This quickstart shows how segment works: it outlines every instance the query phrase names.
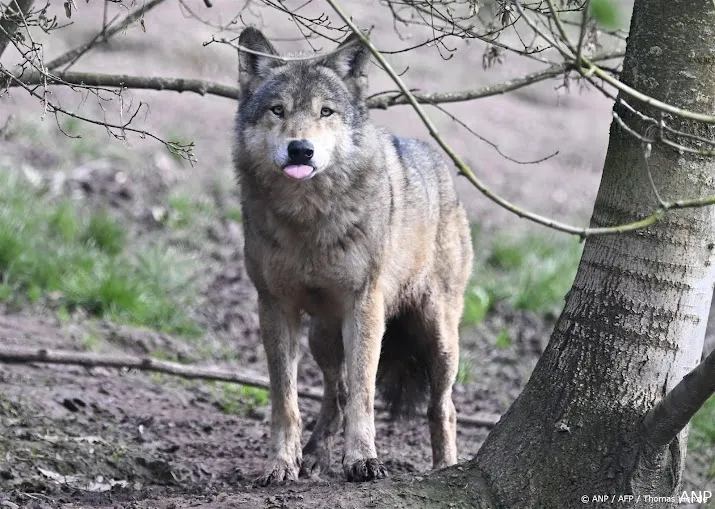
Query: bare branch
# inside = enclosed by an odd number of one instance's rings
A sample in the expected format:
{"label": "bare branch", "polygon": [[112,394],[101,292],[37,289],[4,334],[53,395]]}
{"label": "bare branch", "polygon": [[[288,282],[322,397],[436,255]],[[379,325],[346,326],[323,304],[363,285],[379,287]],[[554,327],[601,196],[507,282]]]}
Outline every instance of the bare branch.
{"label": "bare branch", "polygon": [[589,14],[590,4],[591,0],[585,0],[582,9],[582,16],[580,28],[579,33],[579,37],[576,56],[576,64],[580,67],[582,63],[583,47],[589,18]]}
{"label": "bare branch", "polygon": [[[479,89],[444,93],[413,93],[413,97],[421,104],[431,104],[461,102],[502,94],[561,75],[571,69],[567,64],[552,66],[546,69]],[[400,92],[393,95],[372,98],[367,102],[370,108],[386,109],[391,106],[411,104],[409,98]]]}
{"label": "bare branch", "polygon": [[713,350],[703,361],[690,372],[654,407],[646,415],[644,421],[644,441],[647,445],[657,448],[665,447],[685,428],[692,418],[708,399],[715,394],[715,350]]}
{"label": "bare branch", "polygon": [[458,124],[478,139],[492,147],[500,156],[513,163],[521,165],[529,165],[538,164],[556,156],[559,152],[558,150],[540,158],[535,160],[528,160],[524,161],[516,159],[504,153],[497,144],[478,133],[463,121],[438,104],[433,104],[432,106],[450,118],[450,119]]}
{"label": "bare branch", "polygon": [[[620,91],[656,109],[679,116],[679,117],[710,124],[715,124],[715,116],[688,111],[663,102],[640,92],[627,85],[604,70],[582,55],[578,51],[569,40],[564,27],[553,4],[553,0],[546,0],[550,7],[552,16],[556,23],[559,33],[569,49],[576,57],[576,67],[581,75],[588,79],[597,76]],[[523,11],[521,1],[517,0],[514,4],[524,19],[534,31],[551,43],[569,61],[569,55],[565,52],[530,20]]]}
{"label": "bare branch", "polygon": [[[19,82],[28,85],[48,84],[135,89],[168,90],[179,92],[190,92],[202,95],[212,95],[233,99],[238,98],[238,88],[198,79],[171,78],[165,77],[150,77],[79,72],[56,72],[48,73],[44,76],[34,71],[18,77],[18,82],[11,83],[9,86],[18,86]],[[413,97],[421,104],[436,104],[462,102],[503,94],[561,75],[571,69],[570,65],[562,64],[493,85],[489,85],[478,89],[439,93],[437,92],[413,93]],[[386,109],[393,106],[410,104],[409,98],[400,92],[390,94],[380,93],[367,100],[370,109]],[[599,58],[608,59],[621,57],[622,53],[613,53]]]}
{"label": "bare branch", "polygon": [[238,88],[198,79],[171,78],[165,77],[148,77],[128,75],[117,75],[69,71],[67,72],[54,72],[43,75],[36,72],[28,73],[18,77],[16,82],[9,84],[10,87],[22,84],[30,86],[40,84],[46,81],[48,85],[67,85],[92,88],[111,88],[165,90],[180,92],[190,92],[202,95],[214,95],[225,98],[238,99]]}
{"label": "bare branch", "polygon": [[[150,357],[138,357],[122,355],[105,355],[88,352],[73,352],[54,350],[0,346],[0,362],[20,364],[38,362],[51,364],[72,365],[83,366],[88,368],[97,367],[105,367],[131,369],[163,373],[190,379],[198,379],[220,381],[267,389],[270,388],[269,380],[263,376],[221,369],[195,366],[166,361]],[[457,421],[463,424],[485,427],[493,427],[500,418],[498,414],[481,413],[474,415],[458,416]],[[298,387],[298,396],[308,399],[321,401],[323,396],[321,391],[312,388]],[[376,409],[385,409],[376,405]]]}
{"label": "bare branch", "polygon": [[3,13],[3,16],[0,20],[0,58],[10,42],[11,38],[21,23],[29,13],[34,3],[34,0],[11,0]]}
{"label": "bare branch", "polygon": [[139,19],[146,13],[161,3],[166,0],[150,0],[133,11],[113,27],[107,29],[103,28],[101,32],[89,42],[83,45],[69,51],[47,63],[47,68],[51,70],[70,63],[74,62],[87,52],[99,42],[108,40],[115,35],[127,28],[130,24]]}
{"label": "bare branch", "polygon": [[270,53],[266,53],[254,50],[240,45],[234,42],[239,38],[227,39],[223,38],[219,39],[213,37],[202,45],[207,46],[213,43],[219,43],[228,45],[236,49],[241,52],[285,62],[294,61],[307,61],[320,59],[338,52],[345,48],[358,43],[357,41],[349,43],[341,48],[335,48],[331,51],[305,55],[297,55],[293,56]]}
{"label": "bare branch", "polygon": [[416,112],[432,136],[457,167],[461,175],[465,176],[482,194],[503,208],[517,215],[517,216],[556,230],[577,235],[582,238],[590,236],[616,234],[642,229],[655,223],[659,220],[670,210],[715,205],[715,195],[698,199],[670,201],[663,204],[650,215],[640,220],[625,224],[615,226],[599,228],[586,228],[569,225],[522,209],[498,195],[489,188],[476,176],[472,170],[443,139],[433,123],[407,86],[369,39],[353,22],[336,0],[326,0],[351,30],[357,35],[394,82]]}

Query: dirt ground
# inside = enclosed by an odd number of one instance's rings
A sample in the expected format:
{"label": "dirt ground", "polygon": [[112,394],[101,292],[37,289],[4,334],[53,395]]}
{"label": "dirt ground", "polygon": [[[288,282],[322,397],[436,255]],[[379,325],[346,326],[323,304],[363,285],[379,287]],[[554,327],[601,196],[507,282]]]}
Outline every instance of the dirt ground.
{"label": "dirt ground", "polygon": [[[304,480],[294,485],[259,489],[252,485],[267,455],[268,417],[265,404],[229,414],[220,408],[211,385],[167,377],[97,368],[33,365],[0,365],[0,508],[109,507],[254,507],[277,508],[328,507],[304,495],[310,487],[326,494],[347,488],[339,475],[339,441],[333,459],[334,472],[320,480]],[[555,90],[559,81],[554,79],[518,92],[447,108],[511,156],[524,160],[537,159],[558,150],[556,156],[534,166],[512,163],[439,112],[432,112],[440,131],[491,187],[523,207],[585,225],[590,214],[607,145],[611,103],[595,92]],[[136,238],[152,238],[151,207],[176,186],[209,196],[212,184],[231,181],[230,155],[231,127],[235,103],[226,99],[174,93],[131,92],[134,102],[147,101],[152,109],[141,125],[159,135],[195,140],[198,162],[193,168],[176,162],[156,143],[133,136],[130,148],[95,133],[105,146],[97,155],[74,155],[54,133],[42,144],[0,140],[0,155],[47,176],[59,168],[70,173],[81,167],[95,183],[82,199],[113,204],[132,224]],[[196,344],[155,332],[74,318],[67,322],[39,309],[0,313],[0,345],[84,350],[87,335],[100,335],[102,352],[144,355],[159,351],[168,357],[265,374],[265,362],[258,333],[254,291],[242,265],[240,227],[232,221],[217,221],[206,226],[206,239],[200,250],[206,262],[200,280],[200,320],[209,334]],[[232,49],[217,45],[201,46],[216,31],[185,17],[176,2],[169,1],[146,16],[146,34],[136,25],[79,61],[74,70],[201,78],[233,85],[236,73],[236,58]],[[455,388],[455,402],[460,415],[501,414],[517,395],[546,344],[553,323],[502,304],[481,325],[463,330],[462,348],[471,360],[473,377]],[[454,42],[460,51],[444,62],[433,47],[389,58],[399,68],[410,67],[405,77],[410,87],[426,91],[473,89],[544,67],[540,64],[511,57],[494,69],[482,70],[482,48]],[[391,422],[378,413],[377,448],[392,475],[421,475],[429,470],[430,448],[425,419]],[[373,38],[383,50],[420,43],[425,31],[412,30],[413,38],[402,42],[395,34],[385,8],[372,1],[347,0],[343,4],[363,27],[374,26]],[[472,219],[489,231],[542,231],[500,210],[460,179],[458,187]],[[71,27],[61,31],[46,46],[47,59],[91,38],[101,24],[102,4],[95,0],[80,4]],[[45,135],[53,130],[51,117],[39,125],[40,106],[17,90],[0,99],[0,126],[11,113]],[[403,136],[429,137],[413,112],[404,106],[386,112],[374,111],[374,120]],[[462,461],[472,457],[489,431],[486,427],[459,425],[458,448]],[[289,39],[299,34],[285,15],[262,9],[261,20],[270,35]],[[209,9],[200,2],[191,3],[196,12],[215,21],[230,19],[237,6],[222,0]],[[320,376],[303,339],[300,384],[320,388]],[[317,402],[300,400],[306,440],[318,411]],[[96,105],[59,91],[65,105],[96,113]],[[395,87],[373,67],[371,87],[374,92]],[[513,343],[506,349],[494,348],[493,338],[507,328]],[[109,163],[104,150],[132,150],[133,157]],[[687,484],[698,487],[698,465],[689,465]],[[119,170],[131,176],[122,190],[113,179]],[[2,63],[12,62],[16,55],[8,51]],[[296,44],[285,40],[276,44],[285,49]],[[246,22],[260,18],[247,12]],[[59,2],[51,8],[60,15]]]}
{"label": "dirt ground", "polygon": [[[5,462],[0,462],[0,478],[10,502],[22,505],[37,500],[50,507],[83,507],[88,504],[144,499],[151,508],[166,496],[196,494],[255,493],[252,481],[259,473],[266,456],[269,425],[266,405],[227,414],[211,385],[165,377],[102,368],[33,365],[0,365],[0,417]],[[207,337],[193,342],[142,329],[87,320],[80,316],[64,322],[42,310],[4,311],[0,318],[0,345],[86,351],[88,337],[102,337],[94,348],[106,353],[145,355],[160,351],[163,357],[229,368],[237,367],[250,373],[265,373],[265,360],[258,331],[255,293],[246,276],[240,248],[242,240],[236,222],[210,224],[212,241],[202,249],[203,256],[221,261],[207,267],[198,284],[202,289],[199,321],[208,330]],[[516,312],[501,304],[480,326],[465,329],[462,339],[463,354],[470,359],[472,375],[454,389],[459,414],[490,418],[503,412],[518,393],[548,340],[549,324],[526,312]],[[377,448],[392,475],[428,471],[431,459],[429,436],[424,418],[390,422],[384,413],[377,413]],[[100,196],[109,202],[116,192],[133,196],[123,213],[136,220],[136,232],[152,231],[141,196],[160,196],[162,188],[147,189],[153,182],[133,182],[120,189],[102,185],[101,175],[112,175],[96,169],[93,180],[95,187],[85,196],[88,207]],[[484,426],[462,425],[457,436],[461,460],[468,460],[477,450],[489,430]],[[304,387],[320,388],[321,378],[303,337],[299,381]],[[342,482],[337,441],[333,472],[316,481],[302,481],[295,489],[304,490],[313,484]],[[316,401],[300,400],[306,441],[319,407]],[[494,348],[492,340],[506,327],[513,341],[508,348]],[[259,491],[260,497],[286,495],[285,487]],[[146,186],[142,191],[126,191],[134,186]]]}

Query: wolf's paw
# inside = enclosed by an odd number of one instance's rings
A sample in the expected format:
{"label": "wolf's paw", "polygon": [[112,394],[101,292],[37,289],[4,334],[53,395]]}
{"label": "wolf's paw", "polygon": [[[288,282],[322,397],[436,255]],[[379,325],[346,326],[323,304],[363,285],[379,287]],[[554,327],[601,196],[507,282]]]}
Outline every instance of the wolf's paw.
{"label": "wolf's paw", "polygon": [[291,464],[283,460],[276,460],[271,463],[269,468],[260,477],[255,480],[255,484],[263,487],[285,481],[296,481],[298,478],[299,469],[297,464]]}
{"label": "wolf's paw", "polygon": [[330,467],[330,450],[326,447],[309,447],[310,444],[303,449],[303,459],[300,471],[300,477],[312,477],[318,475],[322,472],[328,472]]}
{"label": "wolf's paw", "polygon": [[356,461],[349,465],[344,465],[344,470],[347,480],[353,482],[363,482],[387,477],[388,473],[383,463],[376,458],[369,458]]}

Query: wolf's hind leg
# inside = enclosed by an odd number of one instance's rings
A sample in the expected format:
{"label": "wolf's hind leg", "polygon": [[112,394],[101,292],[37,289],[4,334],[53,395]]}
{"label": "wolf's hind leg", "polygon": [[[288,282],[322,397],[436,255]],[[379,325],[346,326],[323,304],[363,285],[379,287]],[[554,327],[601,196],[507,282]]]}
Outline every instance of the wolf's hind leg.
{"label": "wolf's hind leg", "polygon": [[301,476],[310,476],[329,471],[332,445],[336,434],[342,425],[343,417],[343,410],[347,395],[347,390],[343,373],[344,355],[341,333],[340,322],[333,323],[313,317],[309,333],[309,341],[311,352],[322,372],[324,383],[324,393],[319,415],[309,441],[303,449],[303,463],[301,469]]}
{"label": "wolf's hind leg", "polygon": [[271,415],[271,433],[272,453],[263,475],[257,479],[257,483],[262,486],[286,480],[297,480],[301,461],[301,420],[298,405],[297,382],[297,357],[299,344],[300,316],[297,310],[284,310],[273,298],[260,296],[259,301],[259,314],[261,334],[267,359],[270,377]]}
{"label": "wolf's hind leg", "polygon": [[456,440],[456,411],[452,398],[452,389],[457,374],[459,358],[459,346],[458,333],[461,309],[461,302],[454,302],[433,295],[425,300],[425,304],[421,310],[423,322],[426,326],[429,356],[430,400],[428,410],[428,416],[434,469],[443,468],[457,463]]}

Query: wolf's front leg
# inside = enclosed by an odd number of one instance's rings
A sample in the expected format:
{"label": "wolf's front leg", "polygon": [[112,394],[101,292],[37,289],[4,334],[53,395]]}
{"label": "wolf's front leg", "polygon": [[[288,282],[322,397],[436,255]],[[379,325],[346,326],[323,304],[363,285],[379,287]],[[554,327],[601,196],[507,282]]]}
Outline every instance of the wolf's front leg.
{"label": "wolf's front leg", "polygon": [[285,480],[297,480],[301,462],[301,420],[297,400],[297,356],[299,343],[300,319],[299,309],[285,310],[273,298],[261,296],[259,300],[259,314],[261,334],[269,368],[271,405],[271,438],[272,452],[263,475],[256,482],[262,486]]}
{"label": "wolf's front leg", "polygon": [[374,405],[376,376],[385,321],[384,301],[381,292],[375,288],[371,288],[357,298],[348,312],[342,327],[342,332],[347,370],[348,397],[345,412],[345,440],[343,462],[343,468],[348,481],[364,481],[386,477],[387,472],[383,464],[377,458],[375,443]]}

